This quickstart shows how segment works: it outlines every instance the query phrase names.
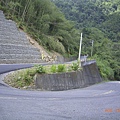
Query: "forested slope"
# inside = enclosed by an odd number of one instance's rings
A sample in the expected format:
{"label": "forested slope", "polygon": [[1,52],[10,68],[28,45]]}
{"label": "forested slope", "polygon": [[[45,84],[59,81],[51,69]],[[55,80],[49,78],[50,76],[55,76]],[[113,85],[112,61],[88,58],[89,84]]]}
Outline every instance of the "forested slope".
{"label": "forested slope", "polygon": [[[82,53],[85,54],[90,54],[88,55],[94,58],[97,59],[99,67],[101,68],[102,74],[103,76],[107,76],[106,75],[112,78],[113,76],[117,78],[115,79],[120,79],[120,26],[120,1],[118,0],[50,0],[52,1],[56,4],[65,15],[67,19],[74,21],[76,24],[76,28],[79,28],[83,33],[83,38]],[[92,44],[94,40],[93,48],[93,52],[91,55],[92,48]]]}
{"label": "forested slope", "polygon": [[[92,58],[96,59],[103,78],[114,79],[120,80],[120,36],[119,27],[120,21],[119,16],[120,18],[119,11],[120,7],[119,4],[119,0],[106,0],[107,2],[102,1],[104,0],[16,0],[0,0],[0,9],[3,10],[7,18],[16,21],[19,28],[30,34],[34,38],[43,46],[47,49],[57,51],[63,55],[72,56],[70,55],[78,56],[79,45],[80,33],[83,32],[82,54],[88,54]],[[58,6],[56,8],[55,4]]]}
{"label": "forested slope", "polygon": [[[45,47],[49,50],[53,50],[58,52],[62,54],[65,54],[69,52],[70,55],[76,54],[77,49],[78,51],[77,41],[79,40],[78,35],[79,30],[75,29],[74,24],[73,22],[67,20],[62,12],[49,0],[6,0],[1,0],[0,5],[0,9],[2,9],[6,15],[7,18],[15,20],[18,24],[18,27],[22,29],[27,32],[38,41],[41,45]],[[73,40],[74,38],[74,42]]]}
{"label": "forested slope", "polygon": [[120,19],[120,1],[118,0],[83,0],[52,0],[60,9],[65,15],[67,19],[72,20],[76,22],[76,27],[80,29],[91,27],[95,27],[99,29],[104,32],[109,39],[113,41],[117,41],[118,42],[120,38]]}

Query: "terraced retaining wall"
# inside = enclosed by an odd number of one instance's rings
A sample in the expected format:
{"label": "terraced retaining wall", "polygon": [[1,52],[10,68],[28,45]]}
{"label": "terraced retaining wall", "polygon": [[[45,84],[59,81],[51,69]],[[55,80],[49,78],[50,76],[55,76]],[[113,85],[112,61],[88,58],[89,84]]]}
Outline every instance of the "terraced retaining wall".
{"label": "terraced retaining wall", "polygon": [[28,39],[25,33],[17,28],[17,26],[15,22],[11,20],[8,20],[6,19],[4,13],[3,15],[3,11],[0,10],[0,64],[7,64],[24,63],[39,63],[43,62],[42,58],[41,57],[41,51],[31,44]]}
{"label": "terraced retaining wall", "polygon": [[86,87],[90,85],[94,85],[93,84],[101,82],[102,80],[99,73],[96,63],[95,62],[87,65],[84,65],[82,70],[74,72],[63,73],[53,74],[38,74],[37,73],[35,82],[36,88],[44,90],[56,91],[63,90],[74,89]]}

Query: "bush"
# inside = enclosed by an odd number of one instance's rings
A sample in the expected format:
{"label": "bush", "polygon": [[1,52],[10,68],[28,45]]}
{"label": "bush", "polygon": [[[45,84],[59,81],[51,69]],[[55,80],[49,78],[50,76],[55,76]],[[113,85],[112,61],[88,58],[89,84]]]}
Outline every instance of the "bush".
{"label": "bush", "polygon": [[102,78],[112,80],[114,79],[114,72],[112,68],[110,67],[110,63],[106,60],[95,59],[97,60],[97,65],[98,67]]}
{"label": "bush", "polygon": [[57,41],[54,37],[51,36],[47,37],[49,36],[43,36],[43,38],[42,45],[47,47],[47,49],[55,51],[60,53],[63,54],[66,52],[65,49],[65,48],[61,42]]}
{"label": "bush", "polygon": [[14,88],[14,86],[18,88],[19,87],[30,86],[28,85],[34,84],[34,82],[33,78],[35,74],[35,70],[33,69],[28,69],[26,70],[15,72],[15,76],[17,77],[13,78],[14,79],[13,84],[14,82],[13,86]]}
{"label": "bush", "polygon": [[75,62],[77,63],[73,63],[71,67],[72,69],[72,70],[76,71],[79,70],[79,62]]}
{"label": "bush", "polygon": [[33,77],[27,72],[23,74],[22,79],[23,82],[25,86],[29,86],[33,80]]}
{"label": "bush", "polygon": [[50,69],[50,70],[52,73],[56,73],[57,72],[57,68],[56,65],[52,65]]}
{"label": "bush", "polygon": [[36,73],[38,73],[42,74],[46,72],[43,66],[41,65],[37,65],[36,67],[35,65],[36,71]]}
{"label": "bush", "polygon": [[57,73],[58,72],[65,72],[66,70],[66,69],[65,65],[58,65]]}

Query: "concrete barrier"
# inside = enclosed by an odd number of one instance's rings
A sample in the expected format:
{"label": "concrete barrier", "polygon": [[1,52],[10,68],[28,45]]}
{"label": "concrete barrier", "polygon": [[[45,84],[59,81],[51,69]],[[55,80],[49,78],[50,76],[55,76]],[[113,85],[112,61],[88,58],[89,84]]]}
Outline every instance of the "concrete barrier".
{"label": "concrete barrier", "polygon": [[91,63],[91,64],[83,66],[83,69],[79,71],[64,73],[48,74],[36,74],[35,84],[37,89],[47,90],[54,91],[65,90],[81,88],[101,82],[102,80],[99,74],[99,73],[96,63]]}

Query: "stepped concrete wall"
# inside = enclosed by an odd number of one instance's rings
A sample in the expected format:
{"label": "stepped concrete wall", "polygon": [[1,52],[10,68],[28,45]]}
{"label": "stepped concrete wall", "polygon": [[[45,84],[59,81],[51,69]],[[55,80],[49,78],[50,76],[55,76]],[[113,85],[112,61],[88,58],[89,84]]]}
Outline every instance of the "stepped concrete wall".
{"label": "stepped concrete wall", "polygon": [[25,33],[19,30],[18,29],[15,22],[10,20],[5,19],[5,17],[2,11],[0,9],[0,64],[4,64],[21,63],[39,63],[44,62],[41,59],[41,55],[40,50],[36,48],[31,44],[30,43]]}
{"label": "stepped concrete wall", "polygon": [[38,74],[36,75],[35,84],[37,89],[47,90],[54,91],[61,90],[65,90],[81,88],[86,87],[90,85],[94,85],[93,84],[101,82],[102,80],[99,73],[96,63],[94,62],[95,63],[88,64],[83,66],[83,69],[79,71],[73,72],[64,73],[52,74]]}

